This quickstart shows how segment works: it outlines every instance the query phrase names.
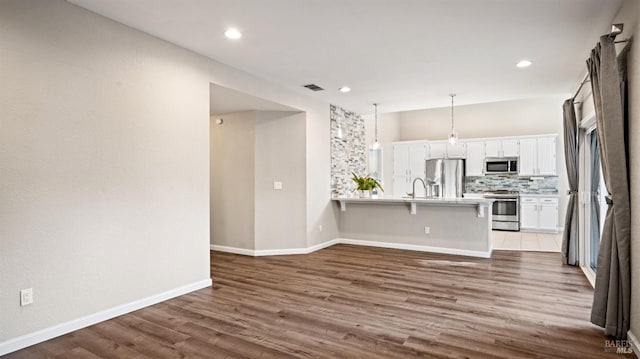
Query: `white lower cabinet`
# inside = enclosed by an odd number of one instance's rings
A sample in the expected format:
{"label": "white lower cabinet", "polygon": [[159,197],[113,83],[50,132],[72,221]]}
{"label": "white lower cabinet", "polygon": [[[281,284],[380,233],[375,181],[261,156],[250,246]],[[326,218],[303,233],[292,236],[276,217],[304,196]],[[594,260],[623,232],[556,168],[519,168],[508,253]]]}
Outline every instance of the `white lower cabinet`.
{"label": "white lower cabinet", "polygon": [[558,198],[552,197],[548,197],[520,196],[520,228],[527,230],[557,231],[558,227]]}
{"label": "white lower cabinet", "polygon": [[538,228],[542,230],[557,231],[558,227],[558,199],[542,198],[541,197],[539,207],[539,226]]}

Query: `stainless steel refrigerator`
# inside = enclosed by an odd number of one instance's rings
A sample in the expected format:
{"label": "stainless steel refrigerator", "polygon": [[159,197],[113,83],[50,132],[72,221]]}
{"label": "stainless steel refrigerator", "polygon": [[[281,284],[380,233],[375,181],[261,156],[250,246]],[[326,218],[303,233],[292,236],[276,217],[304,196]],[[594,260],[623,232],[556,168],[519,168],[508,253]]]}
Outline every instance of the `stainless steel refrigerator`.
{"label": "stainless steel refrigerator", "polygon": [[426,161],[426,174],[427,196],[431,197],[448,198],[462,198],[465,187],[464,181],[465,175],[464,159],[431,159]]}

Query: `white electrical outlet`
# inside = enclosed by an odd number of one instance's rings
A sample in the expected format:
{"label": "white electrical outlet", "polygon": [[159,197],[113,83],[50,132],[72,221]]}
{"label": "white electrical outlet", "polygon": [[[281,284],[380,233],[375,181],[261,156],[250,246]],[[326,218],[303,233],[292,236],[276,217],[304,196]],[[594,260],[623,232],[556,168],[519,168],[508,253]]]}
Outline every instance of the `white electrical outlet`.
{"label": "white electrical outlet", "polygon": [[430,228],[429,226],[425,226],[424,229],[424,233],[426,234],[430,234]]}
{"label": "white electrical outlet", "polygon": [[20,305],[23,306],[29,305],[33,303],[33,290],[32,288],[28,288],[20,291]]}
{"label": "white electrical outlet", "polygon": [[323,225],[319,225],[319,232],[322,232],[323,230]]}
{"label": "white electrical outlet", "polygon": [[273,184],[273,189],[276,190],[282,190],[283,188],[283,183],[280,181],[274,181]]}

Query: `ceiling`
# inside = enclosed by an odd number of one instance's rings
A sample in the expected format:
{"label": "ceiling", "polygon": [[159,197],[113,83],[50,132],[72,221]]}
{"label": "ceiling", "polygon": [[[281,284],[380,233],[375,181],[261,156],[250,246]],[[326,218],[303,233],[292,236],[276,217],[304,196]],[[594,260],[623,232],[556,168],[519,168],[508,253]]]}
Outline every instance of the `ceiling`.
{"label": "ceiling", "polygon": [[[73,3],[221,62],[285,86],[295,91],[365,114],[373,111],[372,103],[380,102],[380,112],[387,112],[446,106],[450,103],[449,93],[457,93],[456,104],[467,104],[570,93],[585,72],[585,60],[601,34],[605,33],[621,4],[620,0],[291,0],[68,0]],[[240,40],[229,40],[222,35],[227,27],[236,27],[244,34]],[[516,68],[515,63],[524,58],[532,60],[534,65],[525,69]],[[325,88],[320,92],[313,92],[300,86],[313,83]],[[337,89],[345,84],[353,90],[343,95]]]}

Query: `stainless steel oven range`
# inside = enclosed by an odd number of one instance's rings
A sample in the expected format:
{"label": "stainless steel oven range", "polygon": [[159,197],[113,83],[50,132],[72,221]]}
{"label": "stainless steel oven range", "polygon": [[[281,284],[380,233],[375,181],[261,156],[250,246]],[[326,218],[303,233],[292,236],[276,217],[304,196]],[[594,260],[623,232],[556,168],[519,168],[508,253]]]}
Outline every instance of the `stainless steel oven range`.
{"label": "stainless steel oven range", "polygon": [[494,202],[492,206],[492,228],[495,230],[516,231],[520,231],[519,218],[519,192],[506,190],[496,190],[484,192],[484,198],[494,199]]}

